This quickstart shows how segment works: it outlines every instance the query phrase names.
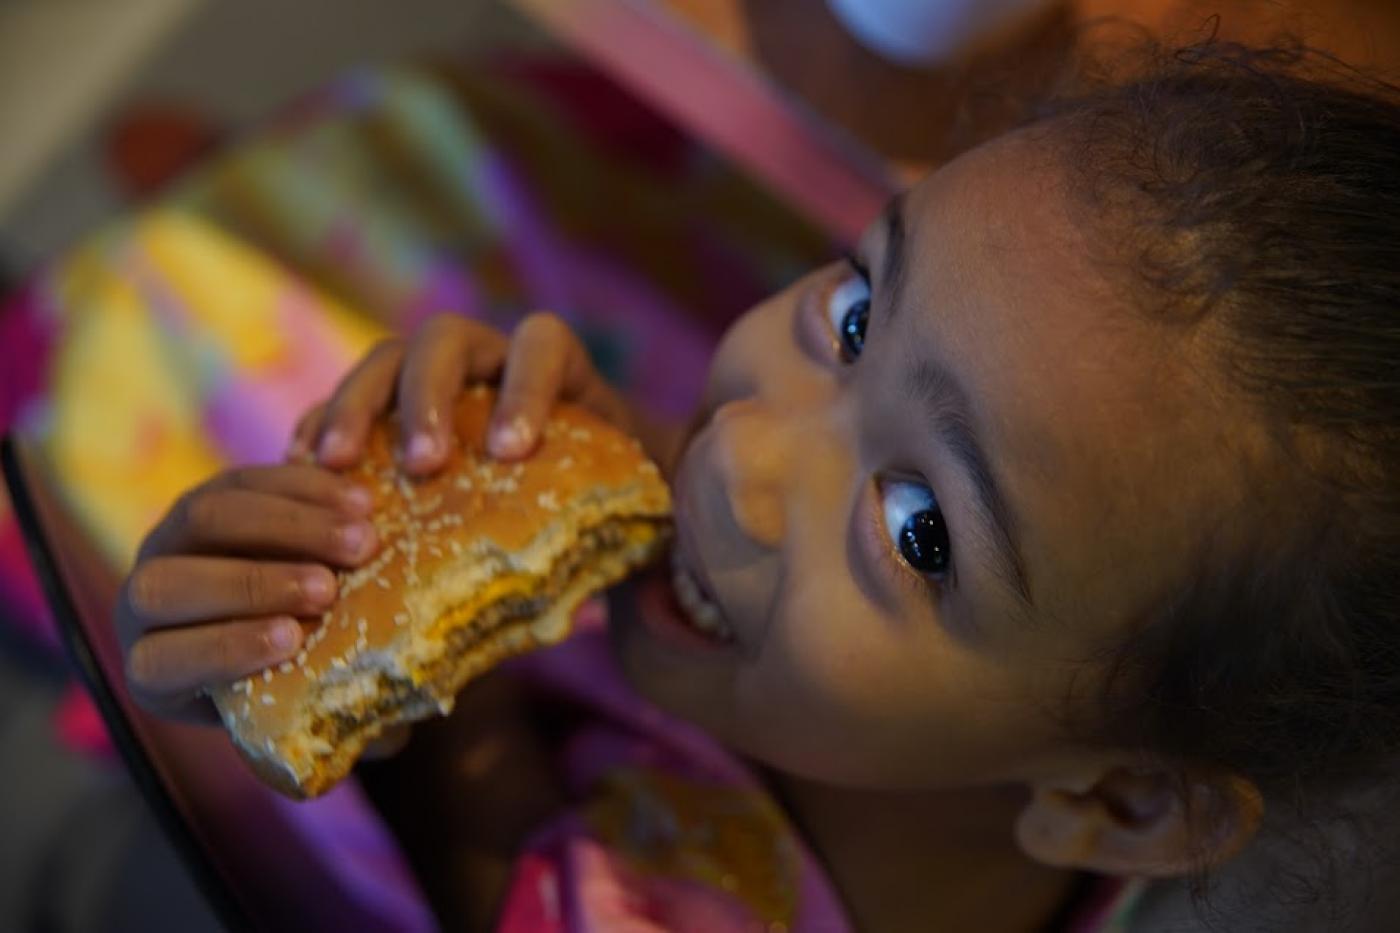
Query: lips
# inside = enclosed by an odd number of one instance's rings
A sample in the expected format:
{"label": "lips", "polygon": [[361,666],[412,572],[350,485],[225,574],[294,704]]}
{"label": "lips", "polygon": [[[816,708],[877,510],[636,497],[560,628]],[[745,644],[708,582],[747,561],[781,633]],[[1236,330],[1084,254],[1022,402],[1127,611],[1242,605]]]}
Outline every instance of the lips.
{"label": "lips", "polygon": [[716,591],[707,576],[696,537],[699,530],[697,516],[704,514],[695,507],[694,501],[697,490],[694,483],[695,443],[709,421],[705,420],[697,423],[687,440],[687,444],[680,460],[674,485],[674,501],[677,538],[671,553],[671,582],[677,604],[692,627],[705,636],[723,642],[734,642],[735,632],[714,595]]}
{"label": "lips", "polygon": [[673,549],[671,560],[671,580],[677,603],[691,626],[705,636],[724,642],[732,642],[734,638],[733,630],[717,605],[702,587],[691,568],[686,564],[678,551]]}

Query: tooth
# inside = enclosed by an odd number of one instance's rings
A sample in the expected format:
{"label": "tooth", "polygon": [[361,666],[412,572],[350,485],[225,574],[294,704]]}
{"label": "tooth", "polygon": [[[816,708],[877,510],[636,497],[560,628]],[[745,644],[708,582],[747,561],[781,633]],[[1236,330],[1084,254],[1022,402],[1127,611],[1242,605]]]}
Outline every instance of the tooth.
{"label": "tooth", "polygon": [[719,632],[723,627],[723,623],[719,614],[716,608],[710,605],[700,607],[696,614],[696,620],[705,630],[713,632]]}
{"label": "tooth", "polygon": [[695,629],[711,637],[723,640],[731,640],[733,633],[718,606],[703,593],[696,578],[673,551],[671,557],[671,564],[673,589],[685,620]]}

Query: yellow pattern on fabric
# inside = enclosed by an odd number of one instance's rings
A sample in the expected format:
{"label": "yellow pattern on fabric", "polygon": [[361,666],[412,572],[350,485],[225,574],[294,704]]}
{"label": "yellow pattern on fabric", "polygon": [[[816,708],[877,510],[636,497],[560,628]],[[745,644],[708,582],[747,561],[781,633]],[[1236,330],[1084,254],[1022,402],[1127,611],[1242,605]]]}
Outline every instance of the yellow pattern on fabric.
{"label": "yellow pattern on fabric", "polygon": [[791,928],[796,908],[799,859],[789,826],[773,800],[747,788],[682,780],[657,771],[619,770],[605,778],[584,810],[584,817],[594,835],[610,848],[620,852],[635,869],[644,873],[697,882],[727,894],[742,903],[774,933]]}
{"label": "yellow pattern on fabric", "polygon": [[149,528],[169,504],[170,491],[186,488],[218,469],[222,461],[202,436],[197,399],[174,374],[156,332],[148,325],[149,307],[129,281],[116,273],[89,249],[73,255],[64,271],[65,306],[72,310],[63,349],[54,356],[52,375],[53,420],[65,428],[50,435],[46,453],[63,479],[62,486],[78,499],[107,556],[123,569],[133,559],[140,529]]}
{"label": "yellow pattern on fabric", "polygon": [[[129,566],[141,539],[176,496],[229,464],[205,422],[208,382],[227,378],[218,366],[252,379],[280,373],[294,379],[308,349],[294,339],[308,327],[314,340],[329,337],[347,366],[386,331],[293,276],[269,259],[191,214],[158,210],[138,217],[73,250],[51,274],[57,305],[65,310],[65,338],[52,360],[49,424],[60,429],[42,431],[45,450],[68,496],[110,560],[121,570]],[[157,309],[163,300],[170,304],[163,319]],[[305,326],[300,330],[291,322],[299,314]]]}

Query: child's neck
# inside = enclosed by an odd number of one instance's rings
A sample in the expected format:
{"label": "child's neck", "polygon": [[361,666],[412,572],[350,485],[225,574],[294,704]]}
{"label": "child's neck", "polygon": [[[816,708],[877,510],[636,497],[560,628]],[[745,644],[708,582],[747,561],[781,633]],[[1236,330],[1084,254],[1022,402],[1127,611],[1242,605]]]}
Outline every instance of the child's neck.
{"label": "child's neck", "polygon": [[1039,931],[1065,900],[1075,879],[1074,874],[1032,862],[1015,847],[1011,827],[1024,796],[1017,790],[1005,788],[936,793],[887,793],[841,789],[768,771],[769,781],[814,852],[824,863],[856,927],[864,931],[930,930]]}

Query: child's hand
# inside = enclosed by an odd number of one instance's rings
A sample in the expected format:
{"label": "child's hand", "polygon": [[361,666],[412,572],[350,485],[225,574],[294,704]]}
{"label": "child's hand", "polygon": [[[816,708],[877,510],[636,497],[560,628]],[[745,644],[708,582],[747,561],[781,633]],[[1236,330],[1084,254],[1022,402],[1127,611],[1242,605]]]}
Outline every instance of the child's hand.
{"label": "child's hand", "polygon": [[232,469],[183,495],[142,544],[136,565],[121,587],[116,620],[131,695],[146,709],[173,718],[215,722],[213,706],[200,695],[204,688],[233,681],[295,656],[304,637],[296,616],[320,615],[336,597],[336,579],[329,566],[358,566],[374,553],[378,545],[373,524],[365,519],[370,506],[369,492],[326,470],[305,464]]}
{"label": "child's hand", "polygon": [[496,329],[457,315],[445,314],[428,319],[408,340],[392,339],[380,343],[343,380],[330,400],[307,414],[297,427],[287,458],[296,460],[314,452],[320,464],[335,469],[351,466],[361,458],[370,426],[392,404],[396,404],[404,427],[405,448],[398,453],[405,472],[421,476],[440,469],[454,440],[449,414],[465,384],[500,380],[500,391],[487,438],[490,455],[505,460],[524,458],[534,451],[551,408],[559,401],[575,401],[632,434],[642,426],[623,398],[597,373],[577,336],[555,314],[539,313],[526,317],[509,338]]}

